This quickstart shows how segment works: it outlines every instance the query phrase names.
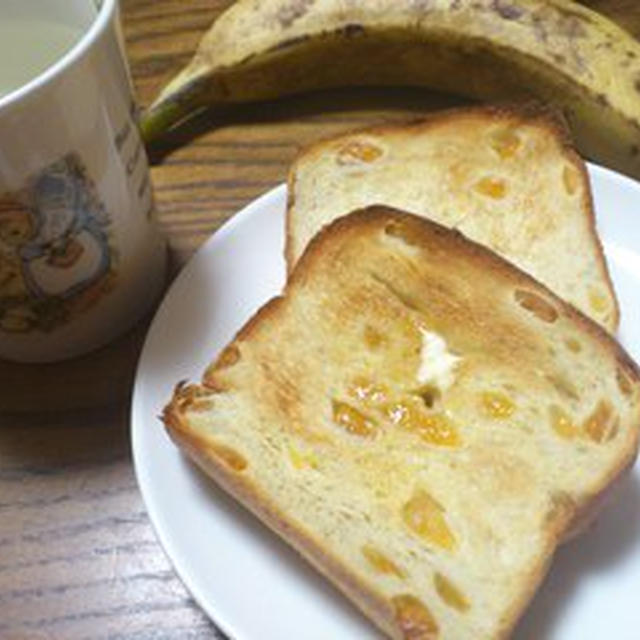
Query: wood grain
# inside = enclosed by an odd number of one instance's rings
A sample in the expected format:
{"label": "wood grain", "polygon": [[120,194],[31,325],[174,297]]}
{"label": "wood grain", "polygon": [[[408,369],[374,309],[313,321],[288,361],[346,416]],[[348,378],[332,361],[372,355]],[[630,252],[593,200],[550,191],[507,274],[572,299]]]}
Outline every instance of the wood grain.
{"label": "wood grain", "polygon": [[94,638],[158,638],[157,629],[162,629],[162,638],[217,638],[214,628],[190,599],[158,546],[136,487],[128,446],[127,408],[123,406],[108,410],[24,416],[3,415],[0,437],[0,638],[12,640]]}
{"label": "wood grain", "polygon": [[[0,363],[0,636],[8,640],[44,639],[191,640],[222,637],[189,596],[158,545],[136,486],[129,447],[129,400],[135,365],[147,324],[143,322],[134,331],[100,352],[69,362],[44,367]],[[249,105],[216,113],[205,113],[153,151],[153,178],[160,224],[169,241],[174,274],[211,233],[252,199],[284,180],[289,165],[300,146],[339,131],[379,121],[411,117],[457,102],[453,99],[409,89],[329,91],[268,104]],[[163,83],[187,61],[203,31],[230,2],[216,0],[122,0],[122,12],[128,53],[140,102],[147,105]]]}

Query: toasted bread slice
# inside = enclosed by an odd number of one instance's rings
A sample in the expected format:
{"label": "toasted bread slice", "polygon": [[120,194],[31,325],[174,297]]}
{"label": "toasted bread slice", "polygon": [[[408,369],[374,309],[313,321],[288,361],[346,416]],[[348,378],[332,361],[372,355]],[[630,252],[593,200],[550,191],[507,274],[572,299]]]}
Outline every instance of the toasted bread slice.
{"label": "toasted bread slice", "polygon": [[383,204],[430,217],[441,224],[456,228],[475,241],[484,244],[536,278],[613,333],[618,325],[618,306],[595,227],[591,192],[585,164],[572,148],[567,131],[560,120],[541,108],[501,109],[484,107],[447,111],[420,122],[372,128],[321,142],[302,152],[293,165],[288,178],[289,197],[286,254],[289,270],[317,231],[334,218],[370,204]]}
{"label": "toasted bread slice", "polygon": [[513,265],[456,232],[422,218],[381,207],[374,207],[337,219],[314,239],[293,272],[284,293],[262,308],[207,370],[200,385],[179,385],[164,412],[164,423],[173,440],[218,483],[291,544],[393,638],[471,640],[506,637],[541,581],[557,545],[583,523],[612,484],[630,467],[637,453],[640,416],[639,370],[609,334]]}

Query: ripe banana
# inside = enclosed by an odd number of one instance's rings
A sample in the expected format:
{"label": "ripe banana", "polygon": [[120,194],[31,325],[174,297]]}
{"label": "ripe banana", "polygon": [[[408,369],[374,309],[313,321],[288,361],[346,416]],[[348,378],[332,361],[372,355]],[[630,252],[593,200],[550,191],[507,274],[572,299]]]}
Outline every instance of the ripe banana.
{"label": "ripe banana", "polygon": [[203,38],[191,63],[165,87],[142,121],[143,135],[148,142],[198,109],[211,105],[268,99],[313,89],[350,85],[418,85],[484,100],[542,99],[563,108],[579,149],[585,156],[640,179],[640,43],[611,21],[572,0],[237,0],[215,23]]}

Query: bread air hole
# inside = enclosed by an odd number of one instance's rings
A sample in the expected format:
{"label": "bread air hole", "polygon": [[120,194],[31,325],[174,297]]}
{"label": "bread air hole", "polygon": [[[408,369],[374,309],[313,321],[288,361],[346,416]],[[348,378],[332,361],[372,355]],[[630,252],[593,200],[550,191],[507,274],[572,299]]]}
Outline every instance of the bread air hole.
{"label": "bread air hole", "polygon": [[514,293],[514,297],[517,303],[524,309],[540,320],[546,323],[554,323],[558,318],[558,312],[552,304],[537,294],[525,290],[517,289]]}
{"label": "bread air hole", "polygon": [[428,385],[412,392],[419,397],[427,408],[432,409],[438,404],[441,398],[441,394],[440,390],[436,386]]}

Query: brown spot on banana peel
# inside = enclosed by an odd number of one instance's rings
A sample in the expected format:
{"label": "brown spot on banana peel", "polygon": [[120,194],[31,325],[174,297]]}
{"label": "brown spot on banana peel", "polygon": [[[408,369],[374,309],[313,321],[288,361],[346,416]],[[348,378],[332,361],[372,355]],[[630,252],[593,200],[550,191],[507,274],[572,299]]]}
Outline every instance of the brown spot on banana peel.
{"label": "brown spot on banana peel", "polygon": [[525,13],[523,9],[512,4],[512,3],[505,0],[493,0],[493,10],[502,18],[506,20],[517,20],[523,17],[524,13]]}
{"label": "brown spot on banana peel", "polygon": [[571,40],[586,37],[586,30],[584,25],[576,15],[570,12],[564,12],[565,16],[564,19],[560,20],[559,27],[559,31],[564,33]]}
{"label": "brown spot on banana peel", "polygon": [[292,0],[279,9],[276,14],[276,19],[282,28],[289,28],[292,24],[303,16],[309,11],[315,0]]}
{"label": "brown spot on banana peel", "polygon": [[[532,12],[530,18],[534,32],[539,42],[547,43],[550,39],[566,39],[567,46],[571,51],[571,57],[578,66],[584,70],[586,66],[582,57],[576,47],[576,41],[589,37],[585,24],[585,17],[581,14],[566,8],[554,7],[555,12],[550,15],[548,7]],[[607,44],[601,43],[595,44],[594,49],[605,45],[609,50],[612,46],[608,41]]]}
{"label": "brown spot on banana peel", "polygon": [[540,17],[536,15],[532,15],[531,19],[531,23],[533,28],[533,32],[538,42],[543,43],[543,44],[547,42],[548,38],[547,32],[545,27],[544,22]]}

